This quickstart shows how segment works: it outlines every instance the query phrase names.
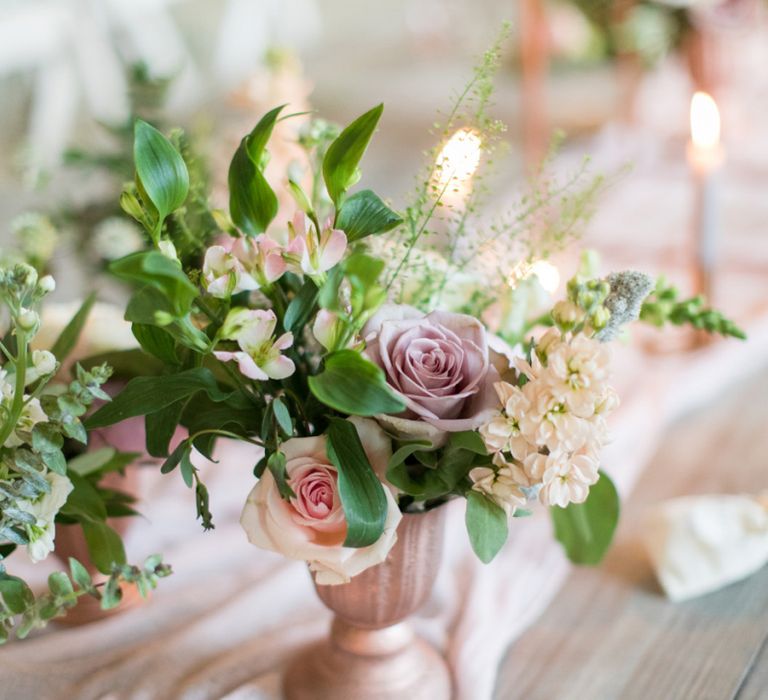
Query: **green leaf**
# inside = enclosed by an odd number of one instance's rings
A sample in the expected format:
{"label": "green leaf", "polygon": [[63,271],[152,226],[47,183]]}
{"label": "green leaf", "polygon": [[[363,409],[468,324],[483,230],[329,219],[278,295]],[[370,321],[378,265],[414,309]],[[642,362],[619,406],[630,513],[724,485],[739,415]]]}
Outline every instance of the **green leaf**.
{"label": "green leaf", "polygon": [[183,481],[188,488],[192,488],[194,481],[194,474],[196,470],[190,459],[191,455],[191,446],[183,452],[180,463],[180,470]]}
{"label": "green leaf", "polygon": [[327,455],[332,464],[337,468],[339,493],[347,522],[347,536],[343,546],[354,547],[364,547],[375,543],[382,535],[387,514],[388,505],[383,486],[372,468],[364,450],[355,427],[350,421],[331,417],[327,433]]}
{"label": "green leaf", "polygon": [[277,197],[259,168],[253,163],[248,154],[246,142],[244,138],[235,154],[230,165],[228,176],[230,195],[229,203],[231,219],[242,232],[253,237],[265,231],[278,212],[278,202]]}
{"label": "green leaf", "polygon": [[324,370],[318,375],[309,377],[309,387],[315,397],[324,404],[343,413],[354,415],[371,416],[382,413],[393,414],[403,412],[406,407],[404,400],[387,385],[383,371],[376,365],[366,359],[359,353],[353,350],[341,350],[326,357]]}
{"label": "green leaf", "polygon": [[463,431],[461,432],[451,433],[449,439],[450,445],[456,448],[466,450],[478,455],[488,456],[488,452],[480,434],[476,431]]}
{"label": "green leaf", "polygon": [[256,235],[266,230],[269,224],[277,214],[278,202],[275,194],[263,174],[264,149],[283,105],[266,113],[249,135],[243,138],[231,162],[228,175],[228,181],[230,192],[230,215],[233,222],[247,235]]}
{"label": "green leaf", "polygon": [[428,441],[417,441],[407,443],[398,448],[392,455],[388,463],[387,470],[389,471],[402,464],[415,452],[422,450],[429,449],[432,445],[432,443]]}
{"label": "green leaf", "polygon": [[199,392],[204,392],[214,402],[225,401],[231,394],[220,390],[211,370],[197,367],[177,374],[159,377],[139,377],[132,379],[118,395],[109,403],[103,406],[86,420],[86,424],[89,429],[99,428],[114,424],[131,417],[156,412],[176,402],[190,397]]}
{"label": "green leaf", "polygon": [[102,353],[88,357],[81,364],[87,371],[98,365],[105,364],[109,365],[113,370],[112,378],[129,379],[139,376],[159,375],[164,373],[164,364],[138,347],[127,350]]}
{"label": "green leaf", "polygon": [[394,464],[387,472],[387,480],[402,491],[418,500],[430,500],[452,493],[473,466],[476,455],[469,451],[449,445],[443,450],[438,462],[433,459],[438,453],[434,451],[413,451],[414,457],[420,461],[421,465],[407,465],[404,460],[399,464]]}
{"label": "green leaf", "polygon": [[395,212],[388,208],[378,196],[370,190],[363,190],[352,195],[345,200],[338,214],[335,227],[344,231],[349,242],[359,240],[369,235],[387,232],[403,222],[402,218]]}
{"label": "green leaf", "polygon": [[103,522],[83,521],[81,524],[88,548],[89,555],[92,563],[102,574],[109,574],[113,564],[126,564],[126,558],[123,543],[117,532],[107,524]]}
{"label": "green leaf", "polygon": [[86,452],[71,459],[67,464],[68,470],[80,476],[85,476],[93,472],[97,471],[114,457],[117,451],[109,446]]}
{"label": "green leaf", "polygon": [[468,491],[467,496],[467,504],[465,522],[473,550],[483,563],[489,563],[496,555],[506,541],[508,534],[508,523],[505,511],[495,503],[476,491]]}
{"label": "green leaf", "polygon": [[9,557],[17,547],[17,545],[13,543],[4,543],[0,545],[0,560]]}
{"label": "green leaf", "polygon": [[270,454],[267,460],[267,467],[274,478],[277,485],[281,497],[286,500],[296,496],[288,483],[286,467],[286,456],[281,452],[277,451]]}
{"label": "green leaf", "polygon": [[67,465],[66,459],[63,453],[60,449],[40,453],[46,466],[52,471],[63,476],[66,475]]}
{"label": "green leaf", "polygon": [[160,410],[146,415],[145,420],[146,450],[152,457],[168,457],[169,444],[176,430],[189,399],[183,399],[167,406]]}
{"label": "green leaf", "polygon": [[58,571],[49,575],[48,582],[49,589],[54,596],[68,596],[74,593],[74,590],[71,582],[68,576],[63,572]]}
{"label": "green leaf", "polygon": [[318,297],[318,303],[321,308],[327,309],[333,311],[337,311],[341,310],[338,297],[339,295],[339,289],[344,276],[344,271],[341,265],[336,265],[329,271],[325,282],[321,288]]}
{"label": "green leaf", "polygon": [[313,312],[318,301],[319,291],[317,287],[311,279],[307,279],[299,292],[288,305],[283,321],[285,329],[297,335],[307,323]]}
{"label": "green leaf", "polygon": [[330,144],[323,161],[323,175],[328,192],[335,206],[339,208],[343,196],[348,188],[356,181],[359,163],[363,156],[383,111],[382,103],[359,117],[343,130],[339,136]]}
{"label": "green leaf", "polygon": [[107,516],[105,505],[98,491],[89,481],[74,473],[70,473],[69,476],[74,488],[70,493],[65,504],[61,509],[61,513],[77,519],[80,523],[104,521]]}
{"label": "green leaf", "polygon": [[118,606],[122,598],[122,590],[119,584],[119,579],[115,576],[110,576],[102,591],[101,606],[101,610],[108,610]]}
{"label": "green leaf", "polygon": [[141,187],[149,198],[159,214],[157,233],[162,222],[167,216],[183,204],[189,191],[189,173],[182,157],[168,139],[155,128],[141,119],[136,119],[134,131],[134,156],[136,171]]}
{"label": "green leaf", "polygon": [[52,347],[51,351],[59,362],[63,362],[74,348],[85,324],[95,301],[96,297],[95,293],[91,293],[84,301],[78,310],[62,331]]}
{"label": "green leaf", "polygon": [[184,440],[178,445],[164,462],[160,470],[162,474],[166,474],[172,472],[180,463],[184,454],[189,448],[188,441]]}
{"label": "green leaf", "polygon": [[287,437],[291,437],[293,434],[293,422],[289,410],[280,398],[277,398],[272,401],[272,410],[279,426],[283,432]]}
{"label": "green leaf", "polygon": [[168,307],[160,310],[169,312],[177,318],[185,316],[190,310],[193,302],[198,297],[198,289],[189,279],[178,264],[156,250],[136,252],[114,261],[109,266],[110,271],[121,279],[147,286],[162,294]]}
{"label": "green leaf", "polygon": [[71,557],[70,556],[69,561],[70,570],[72,578],[79,587],[84,590],[90,590],[92,587],[92,580],[91,576],[85,567],[77,560]]}
{"label": "green leaf", "polygon": [[173,337],[165,330],[156,326],[146,324],[132,323],[132,333],[143,349],[150,354],[167,364],[176,366],[179,362]]}
{"label": "green leaf", "polygon": [[614,485],[608,476],[601,470],[598,482],[591,487],[586,501],[581,504],[570,503],[566,508],[551,507],[550,512],[554,526],[556,539],[561,542],[569,559],[576,564],[595,565],[601,561],[611,543],[619,517],[620,501]]}

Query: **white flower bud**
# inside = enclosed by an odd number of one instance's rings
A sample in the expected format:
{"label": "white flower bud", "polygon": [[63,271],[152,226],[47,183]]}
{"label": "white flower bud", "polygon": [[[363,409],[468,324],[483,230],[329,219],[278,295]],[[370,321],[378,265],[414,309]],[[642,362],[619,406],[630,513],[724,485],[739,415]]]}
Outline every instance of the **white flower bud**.
{"label": "white flower bud", "polygon": [[54,278],[50,275],[46,275],[39,280],[39,287],[42,292],[46,294],[53,292],[56,288],[56,283]]}
{"label": "white flower bud", "polygon": [[39,325],[39,316],[34,310],[28,309],[22,309],[17,319],[18,326],[24,331],[29,332],[35,332]]}
{"label": "white flower bud", "polygon": [[554,305],[552,312],[552,316],[557,325],[565,330],[569,330],[582,320],[584,316],[584,312],[579,306],[572,302],[567,300],[563,300]]}
{"label": "white flower bud", "polygon": [[50,352],[46,350],[35,350],[32,354],[32,361],[35,369],[39,376],[44,376],[52,374],[56,370],[57,362],[55,356]]}
{"label": "white flower bud", "polygon": [[179,262],[178,254],[174,245],[170,240],[162,240],[158,242],[158,248],[161,253],[166,257],[175,262]]}

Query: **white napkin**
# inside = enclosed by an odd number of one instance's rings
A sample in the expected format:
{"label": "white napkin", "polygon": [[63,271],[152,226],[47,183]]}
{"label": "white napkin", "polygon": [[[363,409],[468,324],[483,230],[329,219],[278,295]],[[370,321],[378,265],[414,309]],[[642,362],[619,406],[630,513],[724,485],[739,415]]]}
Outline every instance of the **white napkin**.
{"label": "white napkin", "polygon": [[646,545],[659,581],[667,595],[672,601],[680,601],[711,592],[753,574],[768,562],[768,491],[758,496],[716,495],[692,496],[675,499],[659,505],[649,514],[644,535]]}

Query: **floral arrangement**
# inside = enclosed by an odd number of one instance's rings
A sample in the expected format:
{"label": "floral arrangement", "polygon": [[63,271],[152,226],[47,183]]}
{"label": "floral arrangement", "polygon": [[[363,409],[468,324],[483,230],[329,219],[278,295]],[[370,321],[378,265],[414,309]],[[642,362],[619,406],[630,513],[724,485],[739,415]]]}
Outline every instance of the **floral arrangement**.
{"label": "floral arrangement", "polygon": [[[600,180],[590,182],[580,195],[566,194],[548,180],[526,204],[526,214],[496,221],[487,232],[471,225],[484,189],[476,186],[466,197],[451,198],[462,186],[450,158],[433,158],[408,208],[400,214],[370,189],[352,190],[360,178],[359,165],[383,112],[379,104],[340,131],[311,127],[300,136],[311,171],[298,176],[290,170],[282,181],[296,204],[292,216],[278,215],[278,197],[265,176],[271,132],[284,116],[284,106],[269,111],[240,143],[229,166],[229,211],[211,211],[222,232],[216,244],[207,248],[201,265],[178,259],[172,227],[167,225],[189,197],[189,175],[182,155],[160,131],[140,120],[135,126],[135,181],[123,196],[123,206],[144,227],[155,247],[112,262],[111,272],[136,286],[125,314],[153,370],[130,381],[119,395],[86,419],[88,428],[105,427],[130,417],[145,416],[148,452],[164,458],[162,473],[177,471],[195,496],[197,515],[205,529],[214,528],[207,489],[191,458],[194,450],[211,459],[217,438],[244,440],[254,446],[254,487],[245,502],[241,522],[251,543],[308,562],[319,584],[339,584],[384,560],[395,542],[402,513],[434,509],[455,498],[466,498],[466,523],[471,543],[480,560],[490,562],[506,541],[510,519],[526,515],[535,501],[551,509],[556,535],[573,561],[596,563],[609,545],[618,514],[618,499],[609,478],[599,470],[599,451],[607,438],[606,419],[619,401],[610,385],[608,342],[641,315],[659,325],[671,320],[737,336],[739,330],[719,314],[696,303],[682,303],[642,273],[626,272],[597,279],[578,274],[567,286],[567,298],[514,333],[495,334],[488,328],[510,286],[510,251],[530,223],[518,263],[525,264],[563,243],[586,213]],[[487,56],[445,122],[445,135],[466,122],[487,155],[502,127],[486,115],[489,77],[498,59],[497,46]],[[471,266],[490,255],[495,261],[483,278]],[[170,438],[181,425],[188,437],[170,451]],[[561,203],[560,216],[551,216],[555,199]]]}
{"label": "floral arrangement", "polygon": [[[20,638],[71,608],[83,594],[95,596],[106,610],[120,603],[122,582],[136,584],[143,596],[171,571],[157,555],[149,558],[142,567],[127,565],[122,540],[106,519],[134,513],[130,498],[118,491],[102,489],[98,483],[100,476],[123,468],[135,455],[109,451],[100,455],[82,453],[88,437],[81,418],[95,402],[111,400],[102,387],[111,375],[111,368],[102,363],[87,370],[77,364],[72,381],[61,381],[58,370],[77,342],[94,298],[88,299],[58,336],[50,351],[31,348],[41,324],[39,305],[56,286],[52,276],[39,277],[35,269],[24,262],[0,269],[0,300],[10,325],[0,345],[4,360],[0,375],[0,604],[0,643],[5,642],[13,631]],[[42,561],[55,549],[56,524],[77,525],[82,529],[94,567],[107,576],[97,584],[86,566],[70,558],[70,575],[57,571],[48,578],[49,591],[36,598],[26,581],[8,573],[3,561],[19,546],[25,547],[32,563]]]}

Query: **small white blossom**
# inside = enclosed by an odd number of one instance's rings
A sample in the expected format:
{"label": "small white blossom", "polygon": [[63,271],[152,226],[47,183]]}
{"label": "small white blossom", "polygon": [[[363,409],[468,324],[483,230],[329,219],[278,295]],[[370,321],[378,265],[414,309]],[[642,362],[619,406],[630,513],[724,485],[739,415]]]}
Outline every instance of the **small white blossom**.
{"label": "small white blossom", "polygon": [[66,501],[74,487],[68,478],[50,471],[45,476],[51,488],[50,493],[44,494],[34,501],[19,501],[18,508],[36,517],[36,523],[26,526],[29,543],[26,548],[31,561],[36,563],[45,559],[54,548],[55,528],[55,517]]}
{"label": "small white blossom", "polygon": [[105,260],[115,260],[141,250],[144,246],[144,240],[138,227],[125,218],[115,216],[107,218],[101,221],[94,227],[91,239],[91,244],[96,255]]}
{"label": "small white blossom", "polygon": [[487,467],[476,467],[470,471],[469,476],[473,483],[473,490],[484,494],[502,508],[510,516],[514,514],[516,508],[526,506],[527,500],[519,485],[509,470],[503,467],[498,469]]}

